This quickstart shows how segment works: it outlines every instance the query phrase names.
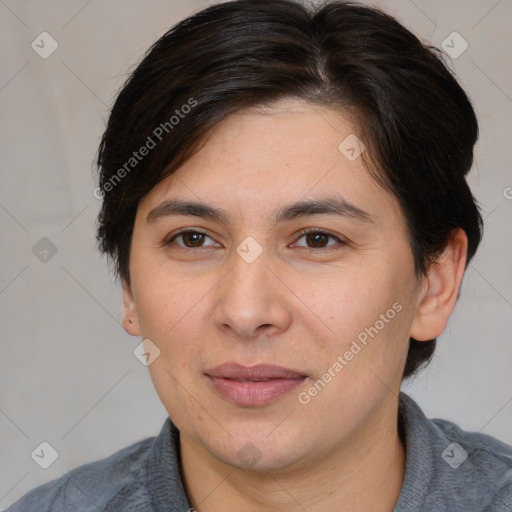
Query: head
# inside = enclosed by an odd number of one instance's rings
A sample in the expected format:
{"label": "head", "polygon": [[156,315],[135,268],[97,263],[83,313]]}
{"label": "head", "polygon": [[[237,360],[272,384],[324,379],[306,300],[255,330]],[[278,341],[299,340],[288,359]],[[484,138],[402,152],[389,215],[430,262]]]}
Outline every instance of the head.
{"label": "head", "polygon": [[[221,459],[235,464],[244,445],[258,446],[261,467],[276,468],[306,460],[309,453],[329,453],[333,445],[349,438],[371,419],[382,418],[400,383],[429,361],[457,299],[463,274],[481,239],[482,219],[466,180],[479,130],[471,103],[435,48],[422,43],[396,20],[382,12],[349,2],[333,2],[314,8],[285,0],[243,0],[211,6],[175,26],[154,44],[118,94],[101,143],[98,160],[103,201],[99,217],[98,240],[122,281],[125,307],[124,326],[129,333],[149,340],[159,355],[149,367],[158,394],[181,433]],[[303,378],[292,391],[264,404],[234,404],[212,385],[213,368],[231,362],[245,365],[276,364],[299,373]],[[293,421],[287,431],[274,428],[288,411]],[[316,428],[307,443],[299,440]]]}

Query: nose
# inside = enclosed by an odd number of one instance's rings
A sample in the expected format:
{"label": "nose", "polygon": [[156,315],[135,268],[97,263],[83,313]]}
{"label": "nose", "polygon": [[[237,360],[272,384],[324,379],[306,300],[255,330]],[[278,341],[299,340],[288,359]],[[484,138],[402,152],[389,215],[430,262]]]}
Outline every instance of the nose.
{"label": "nose", "polygon": [[291,322],[289,299],[289,291],[280,278],[277,264],[273,265],[264,249],[256,261],[248,262],[235,253],[233,267],[216,288],[217,297],[213,318],[215,325],[235,339],[249,341],[264,336],[268,337],[286,330]]}

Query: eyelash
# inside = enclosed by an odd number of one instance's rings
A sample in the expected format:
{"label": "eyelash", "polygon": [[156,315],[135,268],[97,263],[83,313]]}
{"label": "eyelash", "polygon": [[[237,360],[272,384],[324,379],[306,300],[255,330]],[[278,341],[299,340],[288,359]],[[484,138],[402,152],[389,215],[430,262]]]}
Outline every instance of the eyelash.
{"label": "eyelash", "polygon": [[[300,230],[298,240],[304,236],[311,233],[320,234],[325,235],[338,241],[340,245],[345,245],[345,242],[331,232],[323,230],[312,228]],[[199,230],[185,228],[172,235],[172,237],[165,240],[164,243],[165,246],[171,245],[174,240],[181,235],[189,233],[204,235],[209,238],[208,234],[204,232]],[[315,248],[305,247],[301,248],[314,252],[320,252],[332,250],[331,249],[336,246],[332,246],[328,247]],[[179,246],[182,250],[193,251],[203,249],[204,251],[205,247],[189,247]]]}

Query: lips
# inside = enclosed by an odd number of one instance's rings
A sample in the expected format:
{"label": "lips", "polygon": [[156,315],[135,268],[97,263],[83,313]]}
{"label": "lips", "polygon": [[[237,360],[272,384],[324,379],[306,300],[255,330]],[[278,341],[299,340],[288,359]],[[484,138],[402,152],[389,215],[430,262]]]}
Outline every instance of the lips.
{"label": "lips", "polygon": [[260,406],[267,405],[283,395],[288,393],[303,382],[308,376],[300,372],[273,365],[258,365],[250,367],[228,363],[214,368],[206,372],[207,377],[215,390],[221,395],[237,405],[246,406]]}

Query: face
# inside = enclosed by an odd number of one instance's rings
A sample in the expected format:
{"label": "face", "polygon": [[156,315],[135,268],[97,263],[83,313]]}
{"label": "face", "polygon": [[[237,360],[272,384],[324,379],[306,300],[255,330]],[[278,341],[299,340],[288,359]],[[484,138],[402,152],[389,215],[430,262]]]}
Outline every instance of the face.
{"label": "face", "polygon": [[[235,466],[277,470],[310,464],[346,447],[376,441],[387,421],[391,422],[419,297],[419,288],[403,216],[394,197],[377,185],[354,150],[354,127],[337,112],[288,99],[263,110],[249,110],[232,116],[216,127],[205,145],[182,167],[151,190],[140,202],[135,221],[130,257],[130,285],[124,286],[125,318],[135,318],[135,324],[124,323],[129,332],[146,340],[148,352],[158,355],[148,367],[160,399],[185,440],[219,460]],[[176,208],[180,202],[197,203],[196,208]],[[210,210],[221,210],[220,215],[205,215]]]}

